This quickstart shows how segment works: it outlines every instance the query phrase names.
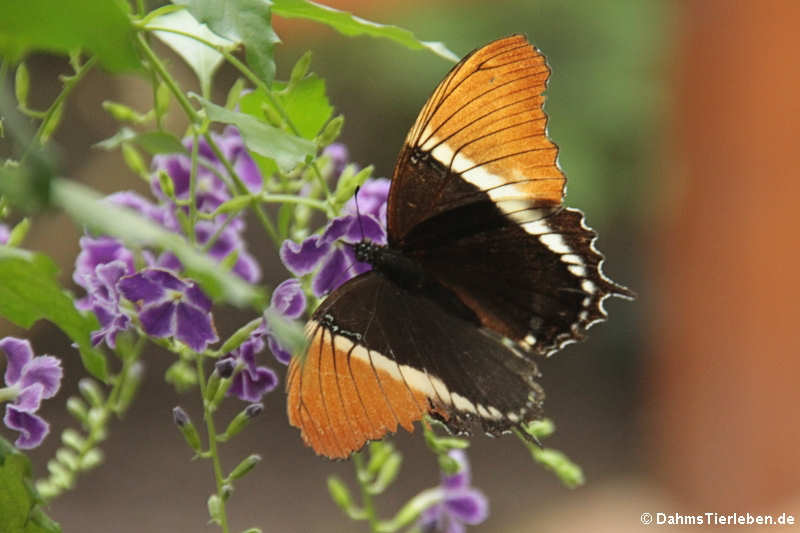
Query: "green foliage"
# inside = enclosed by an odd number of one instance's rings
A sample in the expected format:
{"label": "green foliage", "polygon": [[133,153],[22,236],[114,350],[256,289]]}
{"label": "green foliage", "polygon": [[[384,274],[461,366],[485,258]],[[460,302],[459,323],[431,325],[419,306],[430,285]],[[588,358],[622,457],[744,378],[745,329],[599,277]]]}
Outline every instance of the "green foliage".
{"label": "green foliage", "polygon": [[40,506],[41,499],[32,484],[30,461],[26,456],[16,451],[10,443],[0,437],[0,533],[57,533],[61,531],[60,526],[45,515]]}
{"label": "green foliage", "polygon": [[275,69],[273,54],[274,45],[280,40],[271,27],[270,2],[265,0],[230,0],[226,2],[215,0],[174,0],[176,4],[185,5],[198,21],[205,24],[215,33],[235,43],[241,43],[246,51],[248,63],[261,80],[270,85],[274,77]]}
{"label": "green foliage", "polygon": [[[267,111],[276,111],[276,103],[285,112],[288,119],[296,129],[299,135],[312,141],[331,117],[333,110],[327,99],[324,80],[313,74],[292,83],[276,82],[273,86],[272,98],[268,98],[262,89],[256,90],[242,97],[240,101],[240,108],[243,113],[264,118]],[[281,121],[286,120],[281,117]]]}
{"label": "green foliage", "polygon": [[37,320],[46,319],[58,326],[79,346],[82,360],[86,370],[99,379],[103,380],[107,378],[106,360],[104,354],[91,346],[90,333],[99,326],[93,315],[83,315],[76,310],[72,300],[57,283],[57,268],[50,258],[44,255],[4,246],[0,246],[0,315],[23,328],[30,328]]}
{"label": "green foliage", "polygon": [[14,60],[33,50],[53,51],[66,54],[79,49],[95,54],[106,68],[115,72],[136,70],[140,63],[134,46],[133,29],[124,3],[116,0],[85,0],[78,2],[55,2],[50,0],[0,1],[0,55]]}
{"label": "green foliage", "polygon": [[575,488],[584,484],[585,480],[581,467],[569,459],[563,452],[550,448],[545,448],[539,443],[539,439],[543,439],[552,435],[556,427],[550,419],[544,419],[531,422],[521,430],[515,429],[516,434],[529,450],[532,458],[546,469],[554,473],[567,488]]}
{"label": "green foliage", "polygon": [[225,58],[219,49],[233,50],[237,44],[210,31],[207,26],[203,25],[186,10],[181,10],[157,17],[147,23],[147,27],[154,30],[158,28],[170,31],[153,31],[155,35],[174,50],[194,71],[200,82],[203,94],[209,93],[214,74]]}
{"label": "green foliage", "polygon": [[274,0],[272,9],[275,14],[287,18],[304,18],[325,24],[346,36],[368,35],[369,36],[389,39],[412,49],[427,49],[444,58],[456,62],[459,58],[440,42],[420,41],[409,31],[396,26],[379,24],[327,6],[306,0]]}
{"label": "green foliage", "polygon": [[315,154],[316,148],[312,142],[296,136],[269,125],[248,114],[226,109],[202,98],[197,97],[204,107],[210,120],[235,125],[239,129],[248,148],[258,154],[273,159],[280,169],[287,171],[292,169],[305,161],[307,157],[311,157]]}
{"label": "green foliage", "polygon": [[185,153],[186,151],[179,139],[172,134],[162,131],[154,131],[139,133],[127,127],[123,127],[115,135],[96,144],[96,147],[106,150],[113,150],[118,148],[127,142],[135,144],[143,149],[152,155],[174,153]]}

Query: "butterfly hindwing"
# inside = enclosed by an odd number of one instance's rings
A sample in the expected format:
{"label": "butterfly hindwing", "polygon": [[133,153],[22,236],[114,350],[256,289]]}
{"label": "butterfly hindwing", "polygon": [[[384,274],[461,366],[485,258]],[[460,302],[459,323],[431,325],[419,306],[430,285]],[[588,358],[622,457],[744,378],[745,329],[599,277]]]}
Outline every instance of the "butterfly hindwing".
{"label": "butterfly hindwing", "polygon": [[537,417],[544,394],[533,380],[537,374],[536,366],[492,333],[480,327],[467,309],[451,309],[453,302],[442,288],[421,293],[408,290],[376,273],[369,272],[351,280],[332,293],[313,315],[309,328],[310,344],[305,356],[291,360],[288,384],[290,422],[301,429],[303,437],[317,452],[336,459],[346,457],[369,440],[378,439],[402,426],[411,432],[413,423],[429,412],[446,421],[451,429],[469,434],[473,421],[479,421],[486,432],[497,434],[520,422]]}

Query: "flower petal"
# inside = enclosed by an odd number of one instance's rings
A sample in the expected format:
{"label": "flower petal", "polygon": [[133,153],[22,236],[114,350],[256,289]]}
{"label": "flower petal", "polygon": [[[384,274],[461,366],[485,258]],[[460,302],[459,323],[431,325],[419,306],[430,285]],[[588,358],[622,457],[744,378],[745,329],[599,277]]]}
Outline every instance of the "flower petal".
{"label": "flower petal", "polygon": [[21,412],[32,413],[36,412],[38,410],[43,398],[44,386],[40,383],[35,383],[22,389],[17,397],[14,401],[15,408]]}
{"label": "flower petal", "polygon": [[274,389],[278,383],[278,377],[272,370],[266,367],[258,367],[254,370],[245,369],[235,376],[232,385],[228,392],[229,395],[234,395],[245,401],[252,402],[256,402],[260,400],[264,394]]}
{"label": "flower petal", "polygon": [[142,272],[122,278],[117,285],[120,291],[125,298],[135,303],[142,303],[151,304],[163,300],[167,295],[163,286],[152,280]]}
{"label": "flower petal", "polygon": [[4,422],[7,427],[21,433],[19,437],[15,442],[16,447],[22,449],[29,449],[37,447],[42,442],[49,431],[49,424],[43,419],[36,415],[20,411],[14,405],[10,404],[6,408],[6,413],[4,417]]}
{"label": "flower petal", "polygon": [[177,303],[173,300],[168,300],[165,302],[148,306],[139,313],[139,319],[144,330],[148,334],[157,337],[167,337],[173,334],[175,329],[174,318],[176,311]]}
{"label": "flower petal", "polygon": [[288,318],[296,319],[300,317],[305,310],[306,306],[306,297],[299,280],[295,278],[289,278],[281,283],[274,289],[271,299],[271,306],[280,313]]}
{"label": "flower petal", "polygon": [[485,496],[479,490],[470,488],[471,489],[460,489],[453,491],[448,491],[445,500],[445,506],[449,514],[456,518],[460,521],[472,525],[483,522],[488,516],[488,502]]}
{"label": "flower petal", "polygon": [[330,244],[321,240],[318,236],[311,236],[299,244],[289,240],[284,241],[280,250],[280,256],[283,263],[289,271],[296,276],[300,276],[311,273],[317,265],[329,252],[331,248]]}
{"label": "flower petal", "polygon": [[58,392],[63,375],[60,359],[52,356],[43,355],[34,358],[25,365],[22,372],[22,378],[20,384],[24,387],[28,387],[34,384],[40,384],[44,387],[42,393],[44,398],[51,398]]}
{"label": "flower petal", "polygon": [[322,267],[312,280],[312,292],[318,297],[328,293],[352,277],[352,275],[348,270],[349,263],[342,249],[336,248],[325,261]]}
{"label": "flower petal", "polygon": [[175,334],[176,339],[182,342],[194,350],[198,352],[205,350],[208,345],[219,340],[210,315],[209,313],[185,302],[179,302],[177,305],[176,317],[177,323]]}
{"label": "flower petal", "polygon": [[458,463],[460,467],[459,471],[455,474],[448,476],[443,474],[442,481],[442,486],[448,489],[456,489],[467,488],[470,484],[471,475],[470,470],[470,466],[466,454],[463,450],[455,449],[448,452],[448,455]]}
{"label": "flower petal", "polygon": [[196,283],[192,283],[187,289],[184,294],[184,300],[203,311],[207,313],[211,310],[212,302],[209,298]]}
{"label": "flower petal", "polygon": [[272,335],[268,335],[267,338],[268,345],[274,357],[280,362],[287,366],[291,358],[291,353],[280,345],[278,341]]}
{"label": "flower petal", "polygon": [[5,372],[5,383],[9,386],[16,384],[21,379],[23,368],[34,356],[32,348],[29,341],[25,339],[21,339],[9,336],[0,340],[0,350],[4,351],[8,360]]}

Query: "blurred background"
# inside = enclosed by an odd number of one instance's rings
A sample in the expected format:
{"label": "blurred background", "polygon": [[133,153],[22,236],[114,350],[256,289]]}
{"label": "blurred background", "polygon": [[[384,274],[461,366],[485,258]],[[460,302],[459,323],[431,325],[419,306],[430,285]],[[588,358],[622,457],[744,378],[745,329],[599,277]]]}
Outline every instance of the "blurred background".
{"label": "blurred background", "polygon": [[[605,0],[595,2],[552,0],[474,0],[404,1],[330,0],[328,4],[379,22],[401,25],[425,40],[441,40],[460,55],[504,35],[521,31],[546,54],[552,69],[547,102],[551,138],[561,146],[560,161],[569,178],[567,204],[584,210],[607,258],[605,273],[639,293],[637,302],[608,301],[610,321],[593,329],[587,342],[571,346],[540,365],[547,397],[545,409],[559,429],[545,444],[562,450],[585,468],[586,486],[570,491],[534,463],[516,439],[475,437],[470,451],[474,483],[490,497],[491,515],[475,532],[633,531],[648,528],[640,523],[641,513],[790,513],[800,520],[800,340],[795,327],[800,290],[795,278],[800,257],[796,226],[800,176],[791,158],[800,137],[800,64],[797,58],[800,2]],[[161,379],[172,357],[154,348],[145,357],[148,377],[126,419],[114,423],[104,448],[107,464],[78,480],[78,488],[53,502],[49,512],[67,532],[200,531],[205,527],[205,500],[214,483],[209,466],[194,462],[171,420],[171,407],[181,404],[197,422],[202,416],[196,393],[178,394]],[[330,102],[347,118],[343,138],[355,162],[376,165],[376,175],[389,175],[404,137],[424,101],[451,65],[438,57],[369,38],[347,39],[320,25],[276,19],[278,75],[285,78],[295,60],[308,48],[314,51],[312,69],[327,79]],[[257,524],[266,532],[359,531],[329,499],[324,480],[333,472],[352,482],[352,465],[317,459],[285,421],[285,398],[279,389],[265,397],[266,413],[222,451],[228,469],[247,453],[258,452],[265,460],[239,484],[229,506],[233,531]],[[64,173],[106,192],[131,188],[146,192],[118,156],[89,148],[115,132],[116,124],[99,106],[107,98],[143,109],[149,104],[150,90],[136,77],[111,78],[95,70],[70,98],[65,125],[55,136],[63,155]],[[417,433],[396,436],[406,461],[398,483],[378,504],[387,517],[413,493],[438,483],[437,465]],[[69,286],[80,230],[60,214],[36,219],[27,245],[53,255],[61,264],[63,282]],[[31,333],[36,353],[67,354],[65,396],[77,393],[77,380],[85,376],[76,353],[57,329],[40,322]],[[67,70],[61,59],[39,54],[30,60],[34,105],[49,103],[57,92],[56,75]],[[249,248],[260,254],[267,284],[278,282],[288,275],[258,232],[253,230]],[[56,436],[71,420],[56,402],[46,402],[44,411]],[[40,475],[58,443],[53,436],[31,455]],[[216,315],[223,336],[251,316],[233,311]],[[176,55],[170,63],[188,89],[194,79]],[[235,79],[231,69],[218,75],[219,97]],[[0,321],[0,336],[26,333]],[[231,417],[241,406],[231,401],[221,417]]]}

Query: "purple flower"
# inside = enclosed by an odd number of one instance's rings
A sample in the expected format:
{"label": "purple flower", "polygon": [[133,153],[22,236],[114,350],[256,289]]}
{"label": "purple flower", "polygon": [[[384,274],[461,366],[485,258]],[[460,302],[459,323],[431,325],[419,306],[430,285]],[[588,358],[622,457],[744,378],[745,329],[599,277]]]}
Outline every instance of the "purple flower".
{"label": "purple flower", "polygon": [[137,306],[139,322],[146,333],[155,337],[173,337],[196,351],[203,351],[211,343],[216,342],[218,338],[210,311],[212,303],[195,283],[182,280],[166,270],[154,268],[147,268],[135,274],[124,277],[116,284],[122,295]]}
{"label": "purple flower", "polygon": [[[357,195],[352,198],[345,204],[344,209],[347,213],[354,214],[359,212],[363,215],[369,214],[381,222],[382,226],[386,228],[386,209],[388,196],[391,182],[386,178],[379,178],[366,181],[360,188]],[[358,203],[358,210],[356,208],[356,199]]]}
{"label": "purple flower", "polygon": [[96,237],[85,236],[80,239],[81,251],[76,259],[75,270],[73,274],[73,280],[87,291],[86,296],[75,301],[76,308],[83,310],[90,310],[96,315],[102,328],[91,333],[92,342],[95,346],[104,340],[109,347],[114,348],[117,334],[130,326],[130,319],[119,306],[119,295],[116,283],[121,277],[134,272],[134,262],[133,253],[117,240],[107,236]]}
{"label": "purple flower", "polygon": [[[385,219],[385,204],[388,193],[388,179],[385,185],[383,180],[370,180],[364,184],[362,191],[366,190],[366,211],[362,209],[359,217],[355,213],[354,203],[352,213],[331,220],[321,234],[312,235],[300,243],[287,240],[281,245],[280,256],[285,267],[296,276],[302,276],[315,272],[312,281],[312,291],[317,296],[321,296],[333,290],[349,279],[370,269],[370,265],[356,261],[352,245],[366,239],[381,245],[386,244],[386,232],[378,217],[382,215]],[[361,200],[362,196],[359,192],[359,209],[361,209]]]}
{"label": "purple flower", "polygon": [[220,361],[222,364],[226,359],[231,361],[234,365],[241,366],[241,370],[234,375],[232,385],[226,394],[236,396],[244,401],[253,402],[258,402],[264,394],[272,390],[277,386],[278,378],[274,371],[265,366],[258,366],[256,362],[256,355],[264,350],[265,346],[264,338],[265,334],[265,325],[261,324],[251,335],[247,340]]}
{"label": "purple flower", "polygon": [[59,358],[47,355],[35,356],[28,340],[11,337],[0,338],[0,350],[6,354],[7,362],[5,373],[5,388],[0,388],[0,401],[12,401],[6,407],[4,422],[7,427],[21,433],[14,444],[19,448],[26,449],[37,447],[49,432],[49,424],[35,413],[39,409],[41,400],[53,397],[59,390],[63,374]]}
{"label": "purple flower", "polygon": [[6,245],[10,237],[10,230],[7,225],[3,224],[0,224],[0,245]]}
{"label": "purple flower", "polygon": [[98,265],[95,270],[96,275],[91,281],[90,297],[92,304],[91,308],[101,325],[101,329],[93,332],[91,336],[92,344],[96,345],[105,340],[106,344],[113,350],[116,346],[116,338],[118,333],[129,328],[130,324],[130,319],[124,312],[119,304],[120,297],[117,282],[128,273],[127,266],[123,261],[116,260],[109,263]]}
{"label": "purple flower", "polygon": [[[284,317],[288,319],[297,319],[304,313],[307,304],[306,297],[299,280],[291,278],[281,283],[274,289],[271,299],[271,308]],[[270,328],[267,320],[265,318],[265,327],[264,334],[267,340],[270,350],[278,361],[284,364],[288,364],[291,357],[291,353],[281,345]]]}
{"label": "purple flower", "polygon": [[93,289],[98,286],[97,273],[97,267],[115,261],[120,261],[125,265],[126,273],[134,273],[134,257],[132,252],[126,248],[120,241],[108,236],[93,237],[86,235],[79,240],[81,251],[76,259],[75,268],[73,279],[77,284],[87,290],[87,296],[82,299],[76,301],[76,307],[83,310],[91,309],[93,302]]}
{"label": "purple flower", "polygon": [[[208,250],[208,254],[217,261],[221,261],[235,250],[237,254],[237,261],[233,267],[233,272],[245,280],[252,283],[258,282],[261,277],[261,269],[256,260],[247,252],[245,244],[238,229],[230,225],[223,229],[214,243]],[[200,221],[194,226],[198,244],[205,245],[217,232],[219,225],[210,221]]]}
{"label": "purple flower", "polygon": [[458,462],[461,468],[455,475],[443,475],[440,489],[443,494],[442,501],[427,509],[422,514],[417,525],[424,533],[436,532],[453,533],[462,533],[466,530],[465,525],[475,525],[484,521],[488,515],[488,502],[485,496],[478,490],[470,486],[470,470],[466,455],[462,450],[451,450],[448,455]]}

